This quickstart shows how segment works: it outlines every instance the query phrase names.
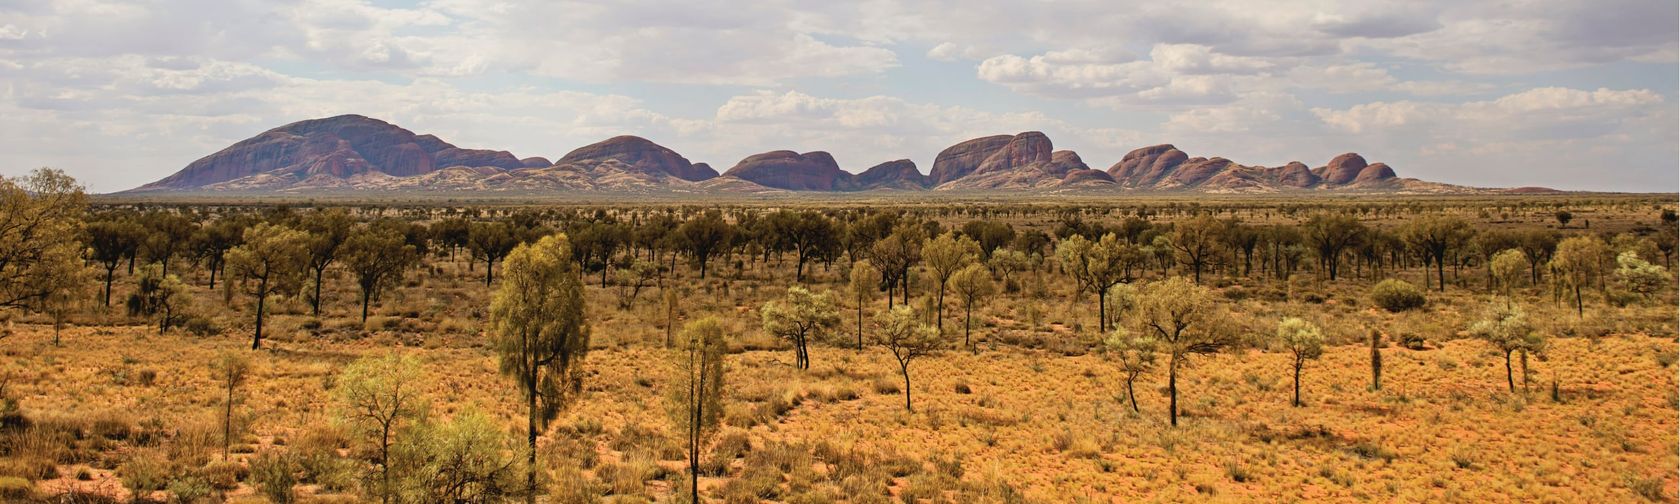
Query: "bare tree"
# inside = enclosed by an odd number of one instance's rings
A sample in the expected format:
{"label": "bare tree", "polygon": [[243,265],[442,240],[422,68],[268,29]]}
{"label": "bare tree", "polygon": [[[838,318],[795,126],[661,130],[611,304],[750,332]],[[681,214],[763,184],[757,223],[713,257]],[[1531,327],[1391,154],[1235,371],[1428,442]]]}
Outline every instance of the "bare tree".
{"label": "bare tree", "polygon": [[944,348],[944,342],[937,330],[921,321],[913,309],[906,306],[900,306],[876,316],[876,339],[890,350],[898,364],[905,383],[905,407],[907,412],[913,412],[911,400],[911,380],[908,368],[912,360],[922,356],[936,354]]}
{"label": "bare tree", "polygon": [[690,478],[689,482],[690,502],[698,504],[698,476],[701,452],[718,429],[722,416],[723,381],[726,368],[724,361],[726,346],[724,326],[714,317],[707,317],[685,325],[672,355],[673,361],[671,386],[668,398],[668,408],[671,419],[685,438],[689,464]]}

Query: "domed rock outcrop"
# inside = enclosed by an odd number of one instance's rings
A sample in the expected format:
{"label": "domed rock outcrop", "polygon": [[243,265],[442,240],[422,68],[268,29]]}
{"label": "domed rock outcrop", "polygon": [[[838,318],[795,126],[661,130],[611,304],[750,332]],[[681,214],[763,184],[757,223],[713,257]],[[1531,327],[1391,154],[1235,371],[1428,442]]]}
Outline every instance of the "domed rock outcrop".
{"label": "domed rock outcrop", "polygon": [[625,135],[616,137],[575,149],[556,161],[554,165],[596,165],[610,159],[619,161],[630,169],[647,173],[665,174],[689,181],[702,181],[718,176],[717,172],[703,163],[697,165],[670,149],[640,137]]}
{"label": "domed rock outcrop", "polygon": [[926,189],[929,184],[929,178],[918,171],[914,162],[908,159],[900,159],[879,164],[868,169],[861,173],[852,176],[853,185],[860,190],[881,188],[894,189]]}
{"label": "domed rock outcrop", "polygon": [[779,150],[748,156],[722,175],[756,183],[770,188],[809,191],[851,190],[850,175],[840,169],[832,156],[825,152],[817,151],[802,154],[786,150]]}

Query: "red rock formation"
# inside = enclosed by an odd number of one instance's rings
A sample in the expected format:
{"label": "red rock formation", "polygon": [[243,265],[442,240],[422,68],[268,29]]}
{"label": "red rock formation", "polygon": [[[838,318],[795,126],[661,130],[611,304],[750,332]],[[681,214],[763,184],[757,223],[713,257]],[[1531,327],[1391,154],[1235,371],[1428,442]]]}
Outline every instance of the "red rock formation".
{"label": "red rock formation", "polygon": [[420,135],[386,122],[358,115],[343,115],[328,118],[300,121],[275,128],[193,162],[178,172],[141,189],[185,189],[196,188],[260,174],[296,175],[298,179],[318,175],[345,177],[375,171],[399,177],[424,174],[441,167],[459,164],[505,168],[519,167],[518,160],[506,152],[460,149],[431,135]]}
{"label": "red rock formation", "polygon": [[1013,137],[1005,134],[968,140],[942,150],[936,157],[929,174],[932,185],[937,186],[963,177],[975,171],[990,156],[1010,142]]}
{"label": "red rock formation", "polygon": [[1317,185],[1320,181],[1319,177],[1313,174],[1309,168],[1303,163],[1296,161],[1275,169],[1272,176],[1281,185],[1296,188],[1308,188]]}
{"label": "red rock formation", "polygon": [[738,178],[772,188],[793,190],[824,191],[847,190],[851,188],[850,174],[840,170],[832,156],[825,152],[818,151],[801,154],[785,150],[762,153],[747,157],[725,172],[723,176]]}
{"label": "red rock formation", "polygon": [[1109,168],[1108,173],[1120,184],[1127,187],[1151,187],[1167,177],[1181,164],[1188,160],[1189,156],[1170,144],[1161,144],[1133,150],[1124,156],[1122,160]]}
{"label": "red rock formation", "polygon": [[626,135],[612,138],[573,150],[557,161],[554,165],[595,165],[609,159],[615,159],[627,165],[632,169],[650,173],[660,173],[691,181],[701,181],[717,176],[716,171],[704,164],[692,164],[689,160],[672,150],[640,137]]}
{"label": "red rock formation", "polygon": [[1395,173],[1387,164],[1378,162],[1367,166],[1361,170],[1352,183],[1358,185],[1367,185],[1386,181],[1397,178]]}
{"label": "red rock formation", "polygon": [[1335,185],[1344,185],[1352,182],[1367,165],[1366,159],[1355,153],[1345,153],[1334,158],[1325,166],[1320,168],[1316,173],[1323,179],[1326,184]]}
{"label": "red rock formation", "polygon": [[1103,171],[1085,168],[1068,171],[1063,177],[1060,184],[1064,186],[1087,185],[1111,185],[1115,184],[1115,180],[1107,173]]}
{"label": "red rock formation", "polygon": [[929,184],[929,178],[918,171],[914,162],[908,159],[902,159],[882,163],[868,169],[863,172],[852,177],[853,186],[861,190],[880,188],[903,189],[926,189]]}
{"label": "red rock formation", "polygon": [[538,156],[539,157],[529,157],[520,160],[520,165],[525,168],[545,168],[553,165],[553,163],[546,158]]}

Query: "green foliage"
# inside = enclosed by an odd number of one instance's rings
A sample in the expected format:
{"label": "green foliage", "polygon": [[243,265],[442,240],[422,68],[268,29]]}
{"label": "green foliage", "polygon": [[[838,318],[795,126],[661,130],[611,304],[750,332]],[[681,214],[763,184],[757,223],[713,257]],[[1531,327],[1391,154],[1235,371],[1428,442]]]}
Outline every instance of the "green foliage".
{"label": "green foliage", "polygon": [[365,357],[350,364],[337,378],[334,393],[340,405],[340,417],[353,429],[357,439],[373,443],[375,462],[378,467],[377,478],[370,478],[369,493],[384,500],[393,494],[390,476],[390,446],[401,441],[395,438],[404,431],[403,426],[424,414],[426,403],[420,392],[420,370],[418,361],[412,356],[392,352],[383,357]]}
{"label": "green foliage", "polygon": [[517,453],[502,429],[491,418],[475,409],[466,409],[444,423],[416,422],[401,435],[392,452],[393,492],[396,502],[411,503],[456,502],[499,502],[519,489],[515,458],[511,455]]}
{"label": "green foliage", "polygon": [[1423,291],[1415,285],[1405,281],[1391,278],[1383,280],[1371,288],[1370,297],[1376,306],[1393,313],[1397,313],[1421,308],[1427,301]]}
{"label": "green foliage", "polygon": [[1614,275],[1622,287],[1646,299],[1650,299],[1658,293],[1669,289],[1671,283],[1669,274],[1662,266],[1649,263],[1640,257],[1638,253],[1632,250],[1623,252],[1616,257],[1617,266]]}
{"label": "green foliage", "polygon": [[927,355],[936,354],[944,348],[945,343],[936,329],[921,321],[913,309],[905,306],[900,306],[877,315],[875,335],[879,344],[888,348],[898,363],[905,382],[905,411],[912,411],[911,401],[909,366],[913,359]]}
{"label": "green foliage", "polygon": [[186,318],[184,313],[190,305],[191,294],[186,285],[174,274],[164,274],[160,264],[152,264],[143,267],[136,283],[135,291],[131,293],[126,303],[128,313],[132,316],[157,317],[160,334],[164,333],[178,321]]}
{"label": "green foliage", "polygon": [[831,293],[814,294],[802,286],[789,287],[784,299],[766,302],[760,310],[763,329],[769,333],[793,343],[796,354],[796,367],[802,370],[808,370],[810,365],[808,346],[810,342],[826,336],[839,325],[839,315]]}
{"label": "green foliage", "polygon": [[707,317],[685,325],[672,353],[672,376],[667,397],[667,411],[673,424],[683,436],[689,461],[690,473],[689,491],[691,500],[698,502],[697,482],[702,449],[719,428],[723,414],[723,388],[725,368],[724,357],[727,347],[726,335],[722,324],[714,317]]}

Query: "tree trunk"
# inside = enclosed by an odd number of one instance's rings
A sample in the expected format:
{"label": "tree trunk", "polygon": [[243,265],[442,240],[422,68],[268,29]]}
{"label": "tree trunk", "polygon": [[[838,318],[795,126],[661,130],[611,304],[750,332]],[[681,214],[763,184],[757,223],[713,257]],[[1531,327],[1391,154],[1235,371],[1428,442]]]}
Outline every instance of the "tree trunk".
{"label": "tree trunk", "polygon": [[231,376],[228,376],[228,385],[227,394],[225,402],[224,427],[224,438],[223,461],[226,462],[229,458],[229,450],[231,434],[231,424],[232,404],[234,389],[234,382]]}
{"label": "tree trunk", "polygon": [[526,504],[535,504],[537,492],[536,469],[537,420],[537,413],[535,376],[527,383],[528,415],[528,443],[526,484],[527,488]]}
{"label": "tree trunk", "polygon": [[1381,371],[1382,365],[1380,349],[1379,345],[1380,341],[1381,333],[1372,329],[1370,337],[1371,367],[1372,375],[1372,390],[1381,391]]}
{"label": "tree trunk", "polygon": [[972,312],[972,302],[965,305],[964,339],[965,347],[972,349],[973,347],[970,340]]}
{"label": "tree trunk", "polygon": [[365,324],[367,320],[368,316],[370,300],[370,295],[368,289],[364,288],[362,293],[361,314],[361,321]]}
{"label": "tree trunk", "polygon": [[311,299],[312,311],[312,316],[319,317],[321,300],[320,298],[322,279],[324,272],[324,268],[316,270],[314,289],[313,295]]}
{"label": "tree trunk", "polygon": [[1126,384],[1128,396],[1131,406],[1135,413],[1140,413],[1136,400],[1134,388],[1134,382],[1137,375],[1128,375]]}
{"label": "tree trunk", "polygon": [[901,373],[903,374],[905,385],[905,404],[906,412],[913,413],[911,402],[911,392],[910,379],[907,368],[907,361],[901,364]]}
{"label": "tree trunk", "polygon": [[262,339],[262,333],[265,311],[267,287],[267,279],[265,278],[260,282],[258,292],[257,308],[255,328],[255,333],[252,346],[253,350],[260,348],[260,343]]}
{"label": "tree trunk", "polygon": [[1302,365],[1300,357],[1297,357],[1294,365],[1293,374],[1294,379],[1293,382],[1293,398],[1292,405],[1295,407],[1301,407],[1302,403],[1300,397],[1300,376]]}
{"label": "tree trunk", "polygon": [[1176,427],[1178,423],[1177,393],[1176,382],[1177,358],[1173,356],[1173,361],[1169,365],[1169,393],[1170,401],[1169,405],[1171,426]]}

